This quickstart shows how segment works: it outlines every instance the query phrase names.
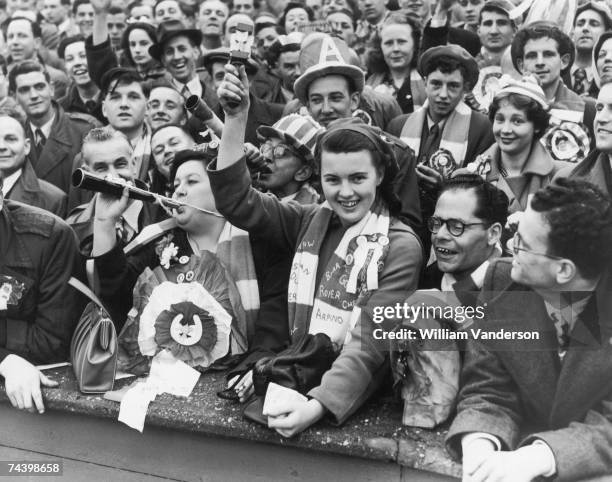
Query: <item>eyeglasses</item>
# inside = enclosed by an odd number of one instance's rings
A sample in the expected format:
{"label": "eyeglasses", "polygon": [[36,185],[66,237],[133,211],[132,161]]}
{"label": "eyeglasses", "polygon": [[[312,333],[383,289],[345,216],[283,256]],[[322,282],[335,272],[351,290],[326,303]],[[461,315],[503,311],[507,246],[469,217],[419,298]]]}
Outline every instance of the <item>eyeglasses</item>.
{"label": "eyeglasses", "polygon": [[273,160],[284,157],[289,153],[294,155],[298,155],[292,148],[284,144],[279,144],[273,147],[268,141],[260,146],[260,153],[265,157]]}
{"label": "eyeglasses", "polygon": [[511,239],[507,241],[507,246],[513,253],[516,257],[521,251],[535,255],[543,256],[552,259],[560,260],[564,258],[534,251],[524,248],[520,246],[522,243],[522,239],[517,231]]}
{"label": "eyeglasses", "polygon": [[489,224],[484,222],[472,223],[465,223],[462,221],[455,219],[443,219],[435,216],[428,219],[428,227],[429,231],[435,234],[438,233],[442,226],[445,224],[450,234],[456,237],[461,236],[464,232],[466,227],[474,226],[479,225],[485,225]]}

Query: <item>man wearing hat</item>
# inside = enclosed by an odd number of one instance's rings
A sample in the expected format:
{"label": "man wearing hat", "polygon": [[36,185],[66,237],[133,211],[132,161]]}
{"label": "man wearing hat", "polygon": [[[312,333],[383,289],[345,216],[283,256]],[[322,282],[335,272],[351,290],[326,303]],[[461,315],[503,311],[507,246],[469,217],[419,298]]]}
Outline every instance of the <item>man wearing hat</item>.
{"label": "man wearing hat", "polygon": [[[260,143],[257,133],[258,126],[270,126],[281,118],[283,110],[283,105],[267,102],[262,100],[251,93],[246,133],[246,142],[258,146]],[[212,87],[216,90],[222,81],[225,74],[224,66],[227,64],[230,57],[230,50],[226,47],[222,47],[210,51],[205,54],[202,59],[204,67],[212,80]],[[259,67],[253,59],[249,58],[246,63],[246,71],[250,81],[252,80],[257,73]],[[214,106],[210,106],[218,117],[222,120],[224,119],[224,112],[216,102]]]}
{"label": "man wearing hat", "polygon": [[275,75],[280,78],[280,82],[274,84],[264,99],[273,102],[281,103],[285,104],[293,100],[295,96],[293,88],[295,81],[300,76],[300,65],[299,60],[301,48],[301,44],[304,34],[297,32],[293,32],[288,35],[280,35],[269,47],[265,55],[265,59],[270,68]]}
{"label": "man wearing hat", "polygon": [[[299,60],[300,75],[293,85],[296,98],[285,106],[284,115],[300,111],[302,106],[306,107],[310,115],[325,128],[334,119],[349,117],[357,113],[369,123],[386,130],[390,121],[402,113],[395,99],[388,95],[377,92],[370,88],[365,88],[364,72],[360,66],[358,57],[351,51],[343,40],[323,33],[312,33],[303,40]],[[319,91],[322,84],[341,85],[347,86],[341,102],[332,102],[325,105],[310,102],[309,95],[315,82]]]}
{"label": "man wearing hat", "polygon": [[[372,89],[364,90],[365,79],[363,70],[356,66],[347,63],[350,53],[346,43],[340,39],[323,34],[311,34],[302,44],[302,50],[300,54],[300,69],[302,73],[294,83],[294,91],[297,98],[316,122],[327,128],[334,120],[353,117],[359,117],[376,126],[380,126],[379,122],[384,124],[384,112],[387,108]],[[396,156],[400,165],[400,172],[395,186],[402,205],[401,213],[407,222],[417,230],[421,230],[421,215],[417,192],[414,157],[406,145],[398,140],[394,143]],[[288,103],[284,112],[293,111]],[[398,109],[397,102],[393,100]]]}
{"label": "man wearing hat", "polygon": [[202,40],[202,34],[200,30],[194,29],[186,29],[180,21],[170,20],[160,24],[157,33],[158,43],[151,46],[149,52],[153,58],[161,62],[171,76],[177,89],[185,99],[192,95],[196,95],[205,101],[211,108],[217,104],[217,99],[206,72],[198,71],[197,64],[201,54],[200,47]]}
{"label": "man wearing hat", "polygon": [[434,47],[426,51],[419,60],[418,71],[425,81],[427,99],[423,107],[412,113],[400,116],[391,123],[389,130],[393,135],[397,135],[412,148],[417,157],[417,175],[421,192],[421,206],[427,218],[433,209],[438,188],[445,177],[449,177],[453,171],[469,162],[493,144],[494,140],[490,123],[486,116],[470,109],[463,101],[464,94],[472,89],[478,78],[479,70],[475,60],[465,49],[456,45]]}
{"label": "man wearing hat", "polygon": [[593,48],[597,43],[602,33],[612,29],[612,15],[607,5],[602,2],[594,2],[590,0],[577,8],[572,33],[572,39],[575,45],[576,53],[576,57],[570,71],[573,91],[580,95],[589,93],[593,82],[593,70],[595,67],[592,63]]}
{"label": "man wearing hat", "polygon": [[[593,120],[595,113],[595,104],[592,99],[581,97],[566,86],[561,76],[569,71],[574,61],[575,53],[574,46],[570,38],[554,23],[539,20],[521,28],[517,33],[512,43],[511,50],[512,61],[516,69],[523,74],[529,73],[536,76],[551,106],[551,124],[556,126],[543,136],[542,142],[546,145],[550,144],[549,151],[556,160],[568,160],[575,155],[575,149],[567,150],[566,154],[571,157],[564,157],[564,151],[551,144],[558,135],[559,129],[565,130],[565,137],[571,138],[578,150],[588,152],[589,148],[588,138],[592,139],[590,148],[594,147]],[[576,160],[581,161],[585,156],[579,156]]]}
{"label": "man wearing hat", "polygon": [[262,126],[257,129],[258,136],[263,140],[260,149],[266,169],[260,173],[257,182],[258,186],[274,194],[283,201],[295,200],[301,204],[317,203],[319,198],[318,193],[308,184],[314,173],[314,149],[318,136],[324,129],[310,117],[296,114],[291,114],[282,118],[272,126]]}

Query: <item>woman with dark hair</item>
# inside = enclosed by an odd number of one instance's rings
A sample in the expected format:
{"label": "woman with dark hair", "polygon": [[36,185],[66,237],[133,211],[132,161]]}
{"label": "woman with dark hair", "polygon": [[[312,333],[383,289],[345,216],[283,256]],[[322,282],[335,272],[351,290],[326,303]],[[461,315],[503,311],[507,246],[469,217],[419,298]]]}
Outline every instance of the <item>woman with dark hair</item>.
{"label": "woman with dark hair", "polygon": [[135,22],[128,25],[124,32],[121,42],[121,46],[123,53],[125,66],[135,68],[143,80],[150,80],[162,77],[166,75],[166,70],[162,67],[160,63],[153,59],[149,53],[149,47],[156,43],[156,36],[155,27],[149,23],[141,22]]}
{"label": "woman with dark hair", "polygon": [[[296,345],[308,335],[328,336],[331,343],[343,348],[331,366],[308,393],[309,399],[294,400],[276,408],[280,413],[266,412],[269,427],[288,437],[298,434],[328,413],[336,423],[343,423],[369,397],[385,377],[385,354],[374,341],[372,312],[377,307],[399,304],[416,288],[422,261],[422,248],[416,234],[396,217],[401,205],[390,187],[398,172],[398,165],[390,145],[380,131],[354,119],[336,121],[319,139],[314,154],[325,202],[321,204],[301,205],[282,202],[253,189],[245,162],[243,148],[249,101],[249,84],[244,68],[227,65],[225,78],[217,92],[225,113],[225,127],[216,167],[208,169],[217,207],[233,224],[259,236],[271,244],[294,254],[288,290],[289,340]],[[234,386],[243,401],[252,389],[251,379],[246,376]]]}
{"label": "woman with dark hair", "polygon": [[282,15],[279,20],[279,24],[284,30],[285,34],[288,34],[292,32],[298,31],[300,24],[311,22],[314,20],[314,13],[312,9],[302,3],[291,1],[286,6]]}
{"label": "woman with dark hair", "polygon": [[396,99],[404,114],[412,112],[423,104],[426,99],[425,87],[422,78],[417,71],[418,54],[421,35],[421,28],[414,19],[402,12],[393,12],[385,19],[379,32],[374,36],[372,48],[369,52],[367,57],[368,71],[372,73],[365,83],[377,91],[390,94]]}
{"label": "woman with dark hair", "polygon": [[572,164],[568,162],[554,160],[539,140],[549,126],[549,107],[542,89],[533,78],[524,78],[521,82],[502,77],[501,81],[504,86],[495,96],[490,107],[489,114],[496,143],[463,169],[455,172],[459,173],[466,171],[475,172],[505,192],[510,200],[509,213],[526,210],[529,195],[550,183],[553,177],[559,170]]}

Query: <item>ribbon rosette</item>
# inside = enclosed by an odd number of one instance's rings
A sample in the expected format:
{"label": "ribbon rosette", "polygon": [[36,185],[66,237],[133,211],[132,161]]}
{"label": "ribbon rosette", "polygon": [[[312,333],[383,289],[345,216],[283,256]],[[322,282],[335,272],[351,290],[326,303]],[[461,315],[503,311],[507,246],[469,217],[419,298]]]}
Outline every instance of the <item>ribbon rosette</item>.
{"label": "ribbon rosette", "polygon": [[477,158],[474,162],[467,164],[466,168],[469,172],[474,173],[480,176],[486,180],[487,175],[491,170],[491,158],[488,156],[482,157]]}
{"label": "ribbon rosette", "polygon": [[154,288],[148,303],[143,309],[139,322],[138,344],[142,355],[153,356],[163,349],[169,350],[175,358],[184,362],[193,367],[206,368],[218,359],[226,355],[229,349],[229,340],[232,318],[207,290],[198,283],[184,283],[178,284],[166,281]]}

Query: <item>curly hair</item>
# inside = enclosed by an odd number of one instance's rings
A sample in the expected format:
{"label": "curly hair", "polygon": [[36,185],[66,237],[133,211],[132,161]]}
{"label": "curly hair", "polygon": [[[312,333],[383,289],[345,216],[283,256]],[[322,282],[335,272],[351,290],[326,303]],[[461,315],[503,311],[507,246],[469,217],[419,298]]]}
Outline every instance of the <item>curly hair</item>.
{"label": "curly hair", "polygon": [[572,65],[575,57],[575,52],[574,45],[569,36],[565,33],[555,24],[545,21],[536,21],[518,30],[513,40],[511,47],[511,54],[513,62],[519,71],[523,70],[518,68],[518,60],[523,60],[524,56],[524,50],[526,43],[530,40],[536,40],[547,37],[552,39],[557,43],[559,56],[570,55],[570,61],[567,68]]}
{"label": "curly hair", "polygon": [[545,133],[549,126],[550,114],[537,102],[527,96],[515,93],[509,93],[503,96],[494,98],[489,108],[489,120],[493,123],[496,114],[500,107],[501,101],[508,101],[514,107],[525,112],[527,119],[534,124],[534,140],[537,140]]}
{"label": "curly hair", "polygon": [[492,184],[486,181],[478,174],[459,174],[445,181],[439,193],[439,197],[445,192],[455,190],[472,190],[476,196],[477,204],[474,214],[477,218],[482,219],[489,227],[495,223],[500,223],[502,227],[505,226],[508,216],[509,198],[503,191]]}
{"label": "curly hair", "polygon": [[408,25],[411,30],[411,35],[413,42],[413,54],[410,66],[412,70],[417,67],[421,37],[422,33],[420,24],[413,18],[404,12],[398,11],[390,13],[384,21],[380,30],[377,31],[370,41],[366,62],[368,72],[373,73],[389,73],[389,68],[384,59],[381,46],[382,40],[380,33],[385,26],[392,25]]}
{"label": "curly hair", "polygon": [[337,128],[321,135],[318,140],[314,153],[316,173],[321,174],[321,160],[323,152],[338,153],[350,153],[362,151],[367,151],[371,153],[372,161],[376,169],[384,172],[382,181],[377,190],[377,196],[385,202],[392,216],[398,215],[401,210],[401,202],[395,191],[394,183],[398,170],[394,154],[390,148],[382,149],[365,135],[348,129]]}
{"label": "curly hair", "polygon": [[610,198],[594,185],[586,181],[577,179],[558,179],[557,181],[536,192],[533,197],[530,205],[533,210],[542,214],[549,225],[548,242],[548,254],[569,259],[574,262],[581,275],[587,279],[593,279],[609,267],[612,259],[612,210]]}
{"label": "curly hair", "polygon": [[44,65],[37,61],[33,60],[23,60],[14,66],[9,73],[9,91],[11,94],[15,93],[17,86],[17,78],[19,75],[23,75],[34,72],[38,72],[43,73],[45,79],[47,83],[51,84],[50,76],[47,70]]}

